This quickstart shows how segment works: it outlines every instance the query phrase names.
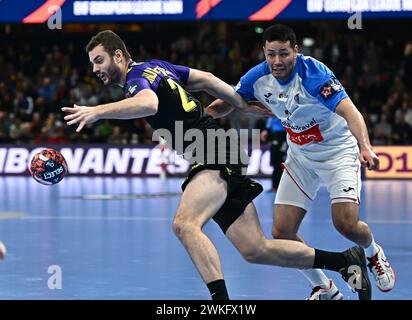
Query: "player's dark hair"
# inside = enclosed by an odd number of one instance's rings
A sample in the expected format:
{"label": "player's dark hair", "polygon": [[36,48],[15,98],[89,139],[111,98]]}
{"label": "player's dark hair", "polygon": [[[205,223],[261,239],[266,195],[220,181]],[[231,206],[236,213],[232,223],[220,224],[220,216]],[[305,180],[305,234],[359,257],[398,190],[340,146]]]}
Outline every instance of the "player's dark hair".
{"label": "player's dark hair", "polygon": [[262,41],[263,39],[263,45],[265,45],[267,40],[269,42],[276,41],[285,42],[290,41],[290,45],[293,49],[294,48],[296,44],[296,35],[293,29],[286,25],[277,24],[269,27],[264,31]]}
{"label": "player's dark hair", "polygon": [[93,36],[87,45],[85,49],[87,53],[88,53],[96,47],[101,44],[111,57],[115,56],[114,55],[116,50],[120,49],[128,62],[131,58],[131,54],[127,51],[125,44],[121,38],[117,34],[110,30],[104,30]]}

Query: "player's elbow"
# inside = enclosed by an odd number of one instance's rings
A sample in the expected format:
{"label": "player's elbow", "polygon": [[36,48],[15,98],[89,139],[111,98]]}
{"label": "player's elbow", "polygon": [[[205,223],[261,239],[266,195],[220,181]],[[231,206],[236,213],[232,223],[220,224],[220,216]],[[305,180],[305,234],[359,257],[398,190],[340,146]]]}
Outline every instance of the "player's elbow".
{"label": "player's elbow", "polygon": [[145,89],[141,91],[135,96],[131,99],[134,99],[132,103],[134,106],[135,110],[138,114],[139,117],[143,117],[155,115],[158,111],[159,101],[158,97],[154,91],[147,89]]}
{"label": "player's elbow", "polygon": [[157,95],[153,94],[152,92],[148,92],[148,94],[146,97],[144,105],[145,105],[145,116],[150,116],[155,115],[158,111],[159,101]]}
{"label": "player's elbow", "polygon": [[147,112],[146,112],[148,116],[150,116],[155,115],[158,111],[158,101],[151,101],[147,106],[146,108]]}

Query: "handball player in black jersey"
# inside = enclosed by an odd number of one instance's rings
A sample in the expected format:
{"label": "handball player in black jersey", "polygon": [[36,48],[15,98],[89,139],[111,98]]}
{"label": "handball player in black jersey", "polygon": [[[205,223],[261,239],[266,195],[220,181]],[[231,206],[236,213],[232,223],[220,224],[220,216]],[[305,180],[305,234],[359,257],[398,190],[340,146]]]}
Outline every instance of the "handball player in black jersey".
{"label": "handball player in black jersey", "polygon": [[[248,262],[301,269],[320,268],[339,272],[348,283],[358,292],[360,299],[370,299],[371,291],[363,250],[358,246],[339,253],[329,252],[311,248],[304,244],[296,241],[266,239],[261,228],[253,201],[262,191],[261,185],[243,174],[247,163],[242,163],[242,151],[238,148],[234,148],[238,154],[234,158],[230,146],[216,142],[214,154],[210,154],[209,149],[197,150],[198,154],[188,155],[197,159],[182,186],[183,192],[173,223],[173,231],[186,249],[214,300],[229,299],[217,249],[201,228],[212,218],[218,224],[226,236]],[[63,107],[62,111],[67,113],[65,120],[68,125],[77,125],[77,133],[85,126],[101,119],[126,119],[145,118],[154,129],[166,130],[172,134],[172,141],[169,141],[178,153],[184,153],[188,144],[175,129],[178,122],[182,124],[183,134],[191,130],[197,130],[205,135],[210,130],[218,130],[219,126],[212,117],[204,113],[202,106],[189,92],[204,91],[216,98],[220,98],[232,106],[244,112],[254,111],[235,91],[232,87],[210,73],[158,60],[139,62],[133,61],[122,39],[110,30],[100,32],[91,39],[86,48],[94,73],[103,81],[104,85],[117,85],[123,87],[125,99],[112,103],[92,107],[86,106]],[[199,153],[203,153],[203,161],[198,161]]]}

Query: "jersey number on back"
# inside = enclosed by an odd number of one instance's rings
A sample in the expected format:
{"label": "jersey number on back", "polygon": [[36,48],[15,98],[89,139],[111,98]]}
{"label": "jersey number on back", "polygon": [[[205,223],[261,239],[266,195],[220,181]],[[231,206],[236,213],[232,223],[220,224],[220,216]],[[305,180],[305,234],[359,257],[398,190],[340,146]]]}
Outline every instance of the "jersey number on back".
{"label": "jersey number on back", "polygon": [[184,89],[176,82],[172,79],[171,78],[167,78],[167,81],[172,90],[178,90],[182,105],[183,108],[185,112],[189,112],[195,108],[196,108],[196,102],[192,100],[193,101],[189,101],[186,93]]}

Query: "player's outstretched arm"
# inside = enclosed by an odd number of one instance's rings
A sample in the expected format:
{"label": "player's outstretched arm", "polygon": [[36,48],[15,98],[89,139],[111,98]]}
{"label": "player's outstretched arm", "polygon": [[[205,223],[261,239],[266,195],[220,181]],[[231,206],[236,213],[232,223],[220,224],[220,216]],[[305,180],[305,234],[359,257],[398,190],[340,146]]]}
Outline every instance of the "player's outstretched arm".
{"label": "player's outstretched arm", "polygon": [[247,104],[239,94],[228,84],[211,73],[195,69],[190,69],[189,77],[187,82],[186,89],[189,91],[204,91],[216,98],[221,99],[230,105],[234,107],[239,109],[246,108]]}
{"label": "player's outstretched arm", "polygon": [[[214,118],[220,118],[226,116],[236,109],[236,108],[232,106],[220,99],[217,99],[205,108],[206,112]],[[253,116],[264,117],[274,117],[274,114],[261,103],[258,101],[250,101],[252,102],[247,102],[245,108],[238,108],[238,110],[242,112]]]}
{"label": "player's outstretched arm", "polygon": [[360,160],[362,165],[366,166],[369,170],[378,169],[379,167],[379,159],[373,150],[370,142],[366,125],[363,117],[351,100],[349,98],[345,98],[339,102],[336,108],[336,113],[343,117],[346,121],[350,130],[357,140],[360,150]]}
{"label": "player's outstretched arm", "polygon": [[194,69],[190,69],[190,71],[186,89],[190,91],[205,91],[214,97],[219,98],[206,108],[207,112],[214,117],[217,118],[225,116],[232,112],[235,108],[242,112],[258,116],[274,116],[271,112],[259,102],[254,102],[248,103],[228,84],[211,73]]}
{"label": "player's outstretched arm", "polygon": [[79,106],[75,104],[73,108],[67,107],[60,109],[68,114],[64,118],[68,125],[72,125],[79,124],[75,132],[80,132],[85,125],[93,123],[101,119],[130,119],[146,117],[156,114],[158,109],[158,98],[154,91],[147,89],[139,91],[135,96],[112,103],[92,107],[86,106]]}

